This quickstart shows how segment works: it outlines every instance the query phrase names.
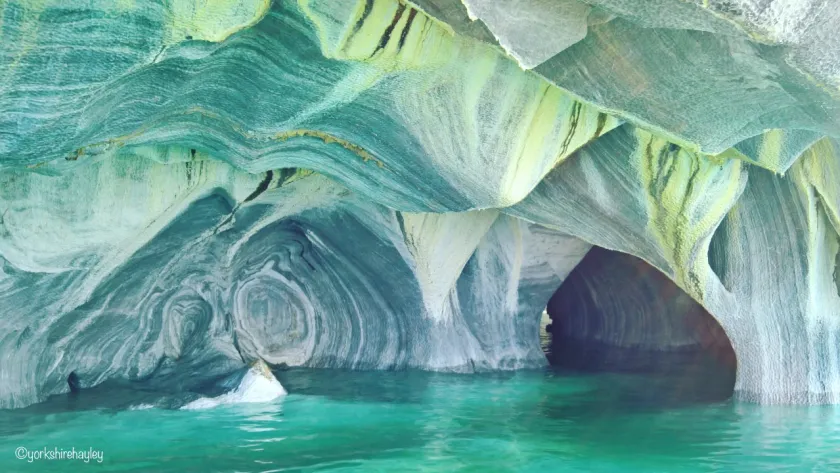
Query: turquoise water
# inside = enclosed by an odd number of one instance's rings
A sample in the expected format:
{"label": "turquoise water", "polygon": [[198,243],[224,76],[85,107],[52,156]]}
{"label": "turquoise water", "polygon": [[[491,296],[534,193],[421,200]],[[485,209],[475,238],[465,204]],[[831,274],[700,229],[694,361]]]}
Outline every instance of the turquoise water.
{"label": "turquoise water", "polygon": [[[671,376],[559,373],[552,370],[485,375],[462,375],[413,372],[354,372],[297,369],[276,373],[290,394],[285,398],[269,404],[230,405],[202,411],[127,408],[143,404],[139,396],[108,387],[84,392],[77,399],[62,395],[24,410],[0,411],[0,471],[172,471],[276,472],[285,471],[393,472],[397,471],[676,472],[840,471],[840,409],[832,406],[761,406],[733,401],[709,404],[683,403],[684,391],[698,389],[698,383],[684,383]],[[103,462],[62,459],[16,460],[14,451],[21,446],[33,451],[45,448],[101,451]]]}

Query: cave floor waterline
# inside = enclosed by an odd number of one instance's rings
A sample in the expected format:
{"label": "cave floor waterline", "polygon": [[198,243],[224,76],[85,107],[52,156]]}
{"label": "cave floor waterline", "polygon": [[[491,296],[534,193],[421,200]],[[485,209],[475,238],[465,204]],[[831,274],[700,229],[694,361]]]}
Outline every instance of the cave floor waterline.
{"label": "cave floor waterline", "polygon": [[[601,471],[605,472],[682,471],[763,471],[770,467],[790,471],[831,471],[840,466],[835,447],[840,441],[840,410],[833,406],[764,406],[732,400],[720,402],[682,402],[678,376],[625,373],[574,373],[550,368],[502,373],[452,374],[417,371],[355,371],[298,368],[274,372],[290,395],[268,403],[224,405],[211,410],[191,411],[153,407],[159,393],[130,394],[108,385],[81,392],[79,396],[60,395],[25,409],[0,411],[0,451],[28,448],[54,447],[99,450],[104,455],[99,471],[183,471],[197,468],[209,471],[418,471],[427,467],[449,472],[479,468],[485,471]],[[2,471],[80,471],[77,462],[59,461],[29,464],[5,455],[0,461]]]}

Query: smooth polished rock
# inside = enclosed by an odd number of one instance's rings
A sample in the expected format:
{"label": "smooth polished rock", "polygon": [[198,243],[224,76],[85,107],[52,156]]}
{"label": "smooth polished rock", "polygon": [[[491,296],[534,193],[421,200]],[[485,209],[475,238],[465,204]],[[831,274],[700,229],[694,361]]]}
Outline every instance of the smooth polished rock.
{"label": "smooth polished rock", "polygon": [[[837,75],[836,18],[820,1],[696,2],[657,0],[647,15],[636,0],[562,1],[523,0],[502,5],[474,0],[340,0],[180,2],[33,2],[10,0],[0,6],[0,350],[0,407],[21,407],[68,390],[68,376],[75,372],[82,390],[112,379],[183,386],[179,380],[220,377],[255,359],[292,366],[380,369],[413,368],[467,372],[540,366],[538,318],[550,296],[592,245],[637,256],[660,270],[720,322],[738,355],[737,392],[759,402],[840,402],[840,298],[835,280],[840,224]],[[554,36],[552,25],[574,25]]]}

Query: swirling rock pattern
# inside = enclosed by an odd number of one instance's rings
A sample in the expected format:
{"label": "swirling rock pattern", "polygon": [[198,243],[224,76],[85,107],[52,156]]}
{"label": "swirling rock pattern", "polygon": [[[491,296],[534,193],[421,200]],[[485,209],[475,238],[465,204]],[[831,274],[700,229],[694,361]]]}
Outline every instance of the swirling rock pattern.
{"label": "swirling rock pattern", "polygon": [[[834,349],[840,307],[835,276],[837,238],[836,185],[827,184],[836,174],[838,159],[834,140],[821,139],[804,154],[786,177],[775,176],[762,169],[751,169],[749,176],[736,161],[718,161],[685,152],[674,145],[658,149],[648,136],[625,126],[581,151],[576,158],[547,177],[527,199],[505,211],[604,247],[636,255],[660,269],[717,318],[729,337],[738,357],[737,391],[745,398],[762,402],[837,402],[840,360]],[[701,185],[691,181],[706,173]],[[690,177],[678,175],[690,169]]]}
{"label": "swirling rock pattern", "polygon": [[815,16],[821,2],[686,2],[659,0],[647,11],[634,0],[521,0],[503,6],[480,0],[358,0],[119,2],[35,2],[12,0],[0,4],[0,358],[0,407],[21,407],[67,390],[69,375],[82,389],[108,380],[136,381],[186,389],[260,359],[279,365],[373,369],[413,368],[464,371],[534,367],[545,363],[538,342],[539,315],[552,294],[593,244],[637,256],[658,269],[720,321],[738,355],[737,392],[759,402],[840,402],[840,290],[836,284],[840,227],[837,76],[835,14]]}
{"label": "swirling rock pattern", "polygon": [[[278,365],[365,369],[427,368],[462,371],[542,366],[544,360],[538,344],[538,314],[554,290],[589,247],[576,239],[544,229],[538,240],[522,221],[485,212],[440,215],[403,214],[357,197],[341,186],[318,175],[283,170],[261,176],[243,173],[230,177],[228,165],[209,161],[163,165],[138,155],[106,160],[78,171],[77,177],[91,182],[106,176],[114,185],[86,188],[88,202],[110,201],[123,207],[107,215],[123,219],[105,226],[67,211],[72,188],[55,187],[65,176],[46,177],[31,173],[10,173],[5,190],[22,197],[4,219],[9,255],[40,255],[38,260],[4,260],[2,306],[8,308],[3,348],[10,358],[29,356],[38,369],[4,368],[4,406],[19,406],[67,389],[65,379],[73,371],[85,388],[111,378],[167,384],[175,379],[186,387],[259,358]],[[68,230],[66,242],[52,253],[37,251],[52,234],[28,237],[35,210],[78,222],[76,239]],[[448,236],[474,225],[460,222],[479,222],[474,238],[453,270],[441,256],[450,240],[433,237],[437,230]],[[570,257],[559,274],[543,275],[540,246]],[[156,223],[142,218],[154,202],[162,202],[158,218],[170,218],[167,226],[154,234],[145,230]],[[406,223],[438,220],[427,239]],[[452,274],[445,289],[429,274]],[[531,294],[520,306],[520,286]],[[25,271],[15,268],[29,264],[40,269]],[[166,189],[165,193],[144,194],[144,190]],[[125,233],[113,232],[110,226],[125,227]],[[134,197],[120,201],[112,192]],[[114,267],[113,257],[128,256]],[[28,200],[24,188],[39,198]]]}

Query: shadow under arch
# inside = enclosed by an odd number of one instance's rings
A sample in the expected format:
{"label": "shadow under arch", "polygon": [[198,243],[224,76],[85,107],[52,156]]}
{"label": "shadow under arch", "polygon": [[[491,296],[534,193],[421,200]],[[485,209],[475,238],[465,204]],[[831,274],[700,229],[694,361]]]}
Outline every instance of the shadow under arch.
{"label": "shadow under arch", "polygon": [[583,372],[632,373],[645,375],[642,379],[653,380],[650,385],[638,387],[666,401],[711,402],[729,399],[734,391],[737,368],[736,354],[719,321],[659,270],[637,257],[595,246],[581,261],[551,298],[546,309],[551,321],[546,327],[550,340],[547,350],[547,356],[552,367]]}

